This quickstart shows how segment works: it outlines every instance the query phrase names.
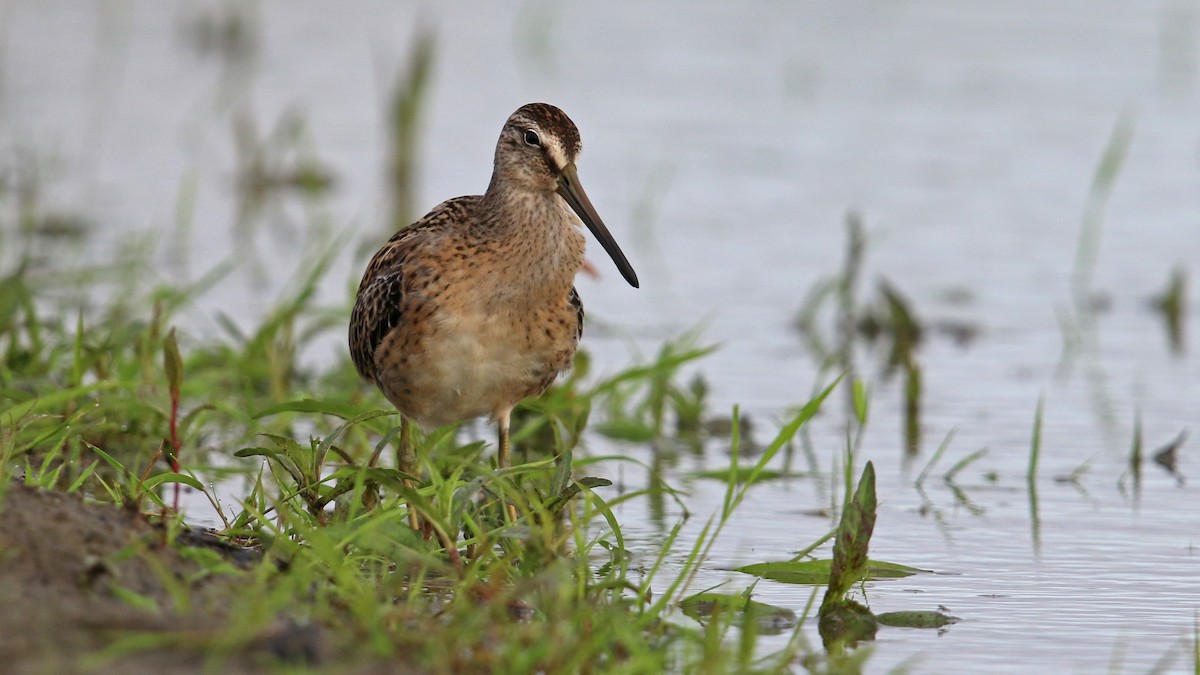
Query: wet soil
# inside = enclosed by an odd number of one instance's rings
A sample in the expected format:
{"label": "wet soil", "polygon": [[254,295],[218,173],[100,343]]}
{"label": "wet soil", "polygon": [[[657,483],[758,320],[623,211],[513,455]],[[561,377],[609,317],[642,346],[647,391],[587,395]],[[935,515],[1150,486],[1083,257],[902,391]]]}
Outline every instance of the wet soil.
{"label": "wet soil", "polygon": [[[200,531],[187,531],[168,544],[167,529],[136,512],[85,500],[77,496],[12,484],[0,498],[0,665],[4,673],[146,672],[163,674],[200,672],[213,665],[212,655],[197,647],[223,623],[223,609],[238,590],[237,574],[208,574],[196,560],[195,549],[207,548],[234,565],[246,565],[255,554],[227,545]],[[252,647],[221,661],[222,673],[260,672],[281,659],[311,663],[322,660],[320,631],[311,627],[299,628],[282,620],[277,630],[251,640]],[[133,636],[150,641],[135,650],[127,646]]]}

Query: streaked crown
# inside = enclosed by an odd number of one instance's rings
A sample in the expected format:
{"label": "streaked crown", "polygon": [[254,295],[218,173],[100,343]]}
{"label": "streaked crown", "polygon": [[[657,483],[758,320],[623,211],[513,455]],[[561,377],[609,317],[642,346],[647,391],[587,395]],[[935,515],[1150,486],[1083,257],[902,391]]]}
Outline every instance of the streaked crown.
{"label": "streaked crown", "polygon": [[557,107],[544,103],[531,103],[523,106],[513,113],[505,123],[496,149],[495,168],[501,178],[523,184],[528,187],[551,191],[557,190],[559,175],[564,167],[576,161],[582,149],[579,131],[569,117]]}

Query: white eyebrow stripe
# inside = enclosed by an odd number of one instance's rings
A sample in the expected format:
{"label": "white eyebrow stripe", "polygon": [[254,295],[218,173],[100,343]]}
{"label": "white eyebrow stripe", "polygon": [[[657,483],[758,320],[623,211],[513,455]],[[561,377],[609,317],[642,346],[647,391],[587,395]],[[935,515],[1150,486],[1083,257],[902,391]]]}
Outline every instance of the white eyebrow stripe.
{"label": "white eyebrow stripe", "polygon": [[549,137],[551,138],[543,137],[543,144],[550,158],[557,169],[561,169],[567,165],[568,161],[560,142],[557,138]]}

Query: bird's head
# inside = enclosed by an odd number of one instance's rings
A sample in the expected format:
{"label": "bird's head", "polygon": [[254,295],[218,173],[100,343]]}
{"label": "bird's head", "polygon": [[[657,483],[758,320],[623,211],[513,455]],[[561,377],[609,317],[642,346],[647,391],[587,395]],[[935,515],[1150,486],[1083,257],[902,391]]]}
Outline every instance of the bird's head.
{"label": "bird's head", "polygon": [[595,210],[583,189],[576,172],[576,162],[582,148],[579,131],[572,121],[560,108],[544,103],[530,103],[519,108],[506,121],[497,145],[493,181],[535,192],[556,193],[565,201],[593,234],[612,259],[624,278],[634,287],[640,286],[636,274]]}

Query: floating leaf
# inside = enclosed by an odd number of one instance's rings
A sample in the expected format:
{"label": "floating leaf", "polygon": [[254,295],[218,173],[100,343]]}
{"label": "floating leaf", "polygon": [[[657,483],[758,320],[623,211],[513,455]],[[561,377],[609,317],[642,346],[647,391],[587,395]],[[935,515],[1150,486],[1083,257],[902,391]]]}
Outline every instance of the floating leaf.
{"label": "floating leaf", "polygon": [[755,621],[761,634],[777,634],[795,627],[797,620],[795,611],[751,600],[745,593],[732,594],[705,592],[688,597],[681,601],[680,608],[684,614],[702,623],[712,616],[723,613],[732,613],[739,623],[746,620]]}
{"label": "floating leaf", "polygon": [[939,628],[956,623],[961,619],[938,611],[897,611],[895,612],[888,612],[876,615],[876,620],[881,624],[894,627],[923,628]]}
{"label": "floating leaf", "polygon": [[[769,562],[752,564],[734,569],[737,571],[784,583],[821,585],[829,582],[833,560],[829,559],[816,560]],[[905,577],[920,573],[927,573],[931,571],[883,561],[868,560],[865,574],[853,583],[864,580],[874,580]]]}

